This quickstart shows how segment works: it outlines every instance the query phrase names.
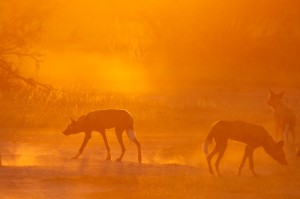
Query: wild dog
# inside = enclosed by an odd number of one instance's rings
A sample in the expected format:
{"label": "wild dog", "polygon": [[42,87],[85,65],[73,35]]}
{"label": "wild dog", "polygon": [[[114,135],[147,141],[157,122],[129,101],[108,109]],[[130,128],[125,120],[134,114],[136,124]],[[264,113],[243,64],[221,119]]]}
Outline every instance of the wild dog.
{"label": "wild dog", "polygon": [[83,153],[84,149],[91,137],[92,131],[98,131],[102,135],[105,145],[107,152],[107,160],[111,160],[110,148],[108,144],[106,135],[105,131],[106,129],[115,128],[116,135],[122,151],[120,156],[116,161],[121,161],[123,157],[126,150],[123,141],[122,135],[125,129],[130,140],[136,144],[138,151],[138,161],[140,162],[142,161],[141,152],[141,146],[139,142],[136,137],[133,126],[133,119],[131,115],[128,111],[124,110],[114,109],[108,109],[104,110],[98,110],[94,111],[82,116],[76,121],[70,117],[71,122],[63,132],[64,135],[76,134],[81,132],[85,132],[85,136],[82,144],[77,155],[72,158],[75,159],[79,157]]}
{"label": "wild dog", "polygon": [[[214,175],[214,173],[211,165],[211,161],[214,156],[219,152],[215,165],[218,176],[221,176],[219,169],[219,163],[223,156],[226,149],[228,140],[230,139],[236,141],[241,142],[246,144],[244,155],[238,171],[237,175],[241,175],[242,170],[244,166],[246,160],[249,159],[249,163],[250,169],[253,175],[257,175],[254,170],[253,155],[254,149],[259,147],[263,147],[266,153],[270,155],[273,159],[277,161],[283,165],[287,165],[287,162],[283,148],[285,142],[282,140],[277,143],[274,140],[265,129],[261,126],[248,123],[241,121],[222,121],[222,120],[213,124],[202,146],[204,152],[205,152],[209,169],[210,174]],[[213,150],[208,154],[208,147],[214,138],[216,144]]]}
{"label": "wild dog", "polygon": [[276,133],[276,138],[278,139],[279,137],[287,142],[289,133],[291,133],[293,146],[295,145],[295,133],[296,117],[294,112],[287,104],[283,102],[282,97],[283,99],[284,92],[282,92],[278,94],[276,94],[270,90],[269,91],[269,96],[268,103],[272,108],[274,112],[275,117]]}

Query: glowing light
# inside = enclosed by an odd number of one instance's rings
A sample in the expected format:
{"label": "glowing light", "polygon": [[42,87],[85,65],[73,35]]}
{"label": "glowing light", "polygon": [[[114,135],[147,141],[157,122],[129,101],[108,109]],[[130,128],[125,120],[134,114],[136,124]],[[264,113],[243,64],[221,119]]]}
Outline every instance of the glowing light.
{"label": "glowing light", "polygon": [[127,65],[125,65],[117,60],[112,60],[114,61],[109,62],[107,67],[103,68],[100,68],[99,71],[100,72],[99,76],[102,76],[103,80],[107,87],[109,87],[114,90],[121,91],[129,92],[132,91],[140,91],[144,90],[146,86],[145,84],[146,82],[145,77],[142,70],[139,70],[138,67]]}
{"label": "glowing light", "polygon": [[77,87],[75,86],[85,87],[93,89],[103,90],[117,92],[140,92],[150,88],[146,76],[145,69],[135,64],[126,62],[114,57],[104,57],[97,54],[69,53],[61,54],[55,53],[53,54],[49,53],[44,67],[41,73],[41,77],[45,79],[55,86],[68,86]]}

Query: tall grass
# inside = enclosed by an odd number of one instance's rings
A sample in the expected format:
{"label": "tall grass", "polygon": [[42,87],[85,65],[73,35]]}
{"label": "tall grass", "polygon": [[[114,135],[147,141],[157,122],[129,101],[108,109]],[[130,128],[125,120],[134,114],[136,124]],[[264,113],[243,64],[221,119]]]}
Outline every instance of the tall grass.
{"label": "tall grass", "polygon": [[198,90],[193,92],[167,93],[137,93],[133,94],[111,93],[105,93],[98,91],[86,89],[76,90],[55,90],[50,92],[46,92],[42,90],[24,88],[17,91],[2,91],[0,98],[0,105],[1,109],[0,120],[0,125],[2,129],[30,129],[45,128],[60,129],[64,127],[68,122],[69,117],[77,118],[83,114],[96,109],[114,108],[127,109],[133,114],[136,128],[141,132],[148,133],[170,133],[174,134],[184,132],[207,130],[213,121],[222,119],[239,120],[244,120],[272,127],[273,119],[273,115],[266,102],[267,98],[267,91],[260,89],[236,90],[213,88]]}

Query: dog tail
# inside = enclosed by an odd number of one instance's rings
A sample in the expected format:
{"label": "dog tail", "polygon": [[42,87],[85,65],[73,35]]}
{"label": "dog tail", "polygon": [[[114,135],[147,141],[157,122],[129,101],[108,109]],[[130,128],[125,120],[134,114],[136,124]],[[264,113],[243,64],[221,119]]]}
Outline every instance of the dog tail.
{"label": "dog tail", "polygon": [[202,145],[202,149],[203,151],[206,155],[207,156],[209,152],[208,150],[209,146],[212,142],[214,138],[214,134],[216,127],[215,129],[215,124],[219,123],[218,122],[214,124],[211,128],[205,140]]}

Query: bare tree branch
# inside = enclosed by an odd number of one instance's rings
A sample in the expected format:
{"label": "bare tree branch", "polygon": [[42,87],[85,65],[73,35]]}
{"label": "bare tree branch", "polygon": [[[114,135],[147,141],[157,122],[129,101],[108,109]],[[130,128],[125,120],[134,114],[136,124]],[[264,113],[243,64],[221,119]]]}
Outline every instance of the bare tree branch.
{"label": "bare tree branch", "polygon": [[[48,91],[53,89],[50,85],[44,84],[31,78],[27,78],[19,73],[18,69],[22,66],[24,69],[27,60],[33,61],[37,73],[39,70],[41,61],[40,55],[32,52],[32,46],[36,43],[43,32],[43,24],[44,20],[47,16],[47,11],[50,9],[46,6],[41,6],[40,1],[36,0],[31,0],[24,2],[20,2],[16,0],[12,0],[4,4],[0,4],[0,69],[1,81],[6,83],[8,87],[11,85],[12,79],[19,80],[34,88],[41,88]],[[24,65],[20,65],[20,63],[24,63]],[[18,57],[20,62],[18,62]]]}
{"label": "bare tree branch", "polygon": [[20,75],[15,71],[12,69],[11,65],[4,61],[0,60],[0,68],[6,72],[11,76],[16,79],[20,80],[24,82],[30,86],[35,87],[35,88],[40,87],[45,90],[49,91],[53,90],[53,87],[50,85],[41,83],[31,78],[26,78]]}

